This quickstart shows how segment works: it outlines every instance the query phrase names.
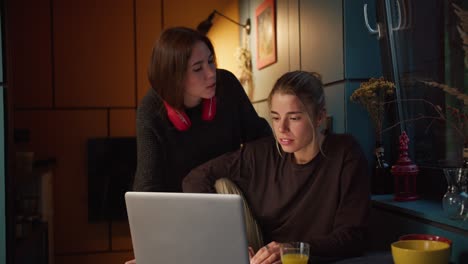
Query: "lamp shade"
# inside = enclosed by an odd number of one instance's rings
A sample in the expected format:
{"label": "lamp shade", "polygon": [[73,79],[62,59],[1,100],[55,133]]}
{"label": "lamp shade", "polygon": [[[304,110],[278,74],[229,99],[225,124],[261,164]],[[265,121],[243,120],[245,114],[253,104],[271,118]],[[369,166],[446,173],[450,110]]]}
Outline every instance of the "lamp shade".
{"label": "lamp shade", "polygon": [[197,30],[204,35],[206,35],[212,26],[213,25],[212,21],[214,17],[215,13],[215,11],[213,11],[208,17],[207,19],[203,21],[197,26]]}

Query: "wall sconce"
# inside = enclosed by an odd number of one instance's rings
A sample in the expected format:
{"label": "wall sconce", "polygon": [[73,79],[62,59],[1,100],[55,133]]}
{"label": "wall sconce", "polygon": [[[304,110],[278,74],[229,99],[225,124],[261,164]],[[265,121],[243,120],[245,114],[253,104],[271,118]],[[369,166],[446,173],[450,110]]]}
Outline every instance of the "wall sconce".
{"label": "wall sconce", "polygon": [[249,36],[250,32],[251,26],[250,18],[247,19],[245,24],[242,24],[228,17],[221,13],[216,10],[214,10],[208,17],[207,19],[203,21],[197,26],[197,30],[203,34],[204,35],[206,35],[210,29],[213,24],[212,21],[215,15],[215,14],[219,15],[236,24],[244,28]]}

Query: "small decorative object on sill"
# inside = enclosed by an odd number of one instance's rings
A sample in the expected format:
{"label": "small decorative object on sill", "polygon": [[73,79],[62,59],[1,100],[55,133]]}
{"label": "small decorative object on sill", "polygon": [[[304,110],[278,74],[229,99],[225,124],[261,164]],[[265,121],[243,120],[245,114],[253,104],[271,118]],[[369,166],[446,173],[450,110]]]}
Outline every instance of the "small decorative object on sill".
{"label": "small decorative object on sill", "polygon": [[390,172],[390,166],[386,161],[384,157],[384,147],[380,142],[376,142],[375,153],[375,164],[374,169],[371,180],[371,190],[373,194],[387,194],[392,192],[391,188],[392,184],[392,178]]}
{"label": "small decorative object on sill", "polygon": [[416,178],[419,171],[418,166],[414,164],[408,156],[408,147],[409,139],[405,131],[403,131],[399,139],[399,151],[400,149],[399,157],[396,163],[392,168],[391,171],[394,177],[395,184],[395,188],[394,201],[410,201],[419,199],[419,195],[417,195],[416,190]]}
{"label": "small decorative object on sill", "polygon": [[464,168],[445,168],[443,169],[447,182],[447,191],[443,197],[442,202],[444,212],[448,218],[456,220],[458,219],[462,219],[467,216],[468,208],[464,208],[468,205],[468,198],[465,192],[462,191],[463,185],[467,179],[467,175],[468,169]]}

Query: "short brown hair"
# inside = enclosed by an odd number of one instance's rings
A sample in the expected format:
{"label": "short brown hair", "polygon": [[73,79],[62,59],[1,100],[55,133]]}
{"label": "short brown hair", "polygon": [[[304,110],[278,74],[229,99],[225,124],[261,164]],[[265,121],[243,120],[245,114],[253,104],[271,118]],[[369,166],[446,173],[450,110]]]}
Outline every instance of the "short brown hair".
{"label": "short brown hair", "polygon": [[151,86],[168,104],[177,109],[184,109],[183,101],[184,89],[183,85],[188,66],[188,61],[191,55],[193,46],[200,41],[206,44],[213,56],[215,62],[215,55],[213,46],[211,42],[208,38],[197,31],[186,27],[174,27],[163,31],[153,47],[151,59],[148,70],[148,76]]}

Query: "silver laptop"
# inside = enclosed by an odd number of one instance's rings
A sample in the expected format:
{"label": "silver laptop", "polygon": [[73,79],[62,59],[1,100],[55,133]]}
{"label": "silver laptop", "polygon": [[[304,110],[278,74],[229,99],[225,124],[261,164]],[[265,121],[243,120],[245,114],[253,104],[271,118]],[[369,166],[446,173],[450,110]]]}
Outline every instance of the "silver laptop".
{"label": "silver laptop", "polygon": [[216,194],[174,193],[144,192],[126,192],[125,198],[134,252],[137,264],[182,264],[186,263],[197,264],[245,264],[249,263],[242,199],[239,195]]}

